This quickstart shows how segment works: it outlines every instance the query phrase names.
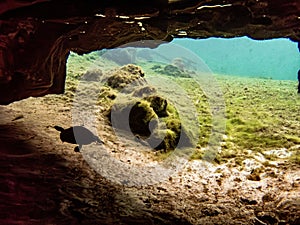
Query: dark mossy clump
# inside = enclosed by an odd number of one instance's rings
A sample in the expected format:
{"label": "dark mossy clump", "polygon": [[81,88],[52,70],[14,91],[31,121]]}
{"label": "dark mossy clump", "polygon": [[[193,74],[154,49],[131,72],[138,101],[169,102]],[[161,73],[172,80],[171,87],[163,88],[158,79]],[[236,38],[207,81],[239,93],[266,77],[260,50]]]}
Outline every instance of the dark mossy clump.
{"label": "dark mossy clump", "polygon": [[159,65],[155,65],[150,68],[153,70],[160,70],[162,67]]}
{"label": "dark mossy clump", "polygon": [[174,132],[178,134],[180,134],[181,130],[181,123],[179,119],[175,118],[171,118],[167,120],[166,123],[166,127]]}
{"label": "dark mossy clump", "polygon": [[[173,150],[177,147],[185,147],[192,146],[190,138],[182,126],[181,122],[178,116],[178,113],[175,108],[168,104],[167,100],[159,96],[155,95],[146,98],[140,103],[138,105],[139,111],[136,106],[132,108],[130,114],[130,127],[133,133],[143,136],[143,133],[148,133],[149,135],[144,137],[148,138],[150,135],[149,139],[145,139],[153,149],[166,151]],[[178,145],[180,140],[180,146]],[[140,108],[143,107],[143,110]]]}
{"label": "dark mossy clump", "polygon": [[164,72],[164,74],[172,76],[179,77],[183,74],[183,70],[182,72],[177,66],[171,65],[166,65],[163,70]]}
{"label": "dark mossy clump", "polygon": [[150,104],[150,105],[153,109],[159,118],[160,117],[164,117],[168,116],[167,109],[167,104],[168,106],[167,100],[162,97],[161,97],[157,95],[151,95],[153,96],[146,97],[145,100],[151,103]]}
{"label": "dark mossy clump", "polygon": [[[182,141],[180,147],[186,147],[192,145],[189,137],[183,128],[177,112],[174,107],[172,107],[168,104],[167,100],[157,95],[153,95],[143,99],[131,97],[129,101],[116,103],[111,109],[109,116],[112,121],[112,115],[114,118],[114,124],[115,128],[131,132],[135,135],[149,144],[153,149],[167,151],[173,150],[177,147],[180,140]],[[127,121],[129,116],[129,125]]]}
{"label": "dark mossy clump", "polygon": [[[129,123],[131,130],[134,134],[137,134],[146,138],[150,136],[152,132],[150,131],[157,128],[157,122],[155,119],[158,117],[148,101],[139,101],[134,104],[130,111],[129,118]],[[150,124],[151,121],[151,126]]]}
{"label": "dark mossy clump", "polygon": [[146,83],[145,79],[142,77],[144,77],[144,73],[140,67],[135,65],[130,64],[122,67],[115,71],[114,71],[112,75],[108,77],[107,81],[107,85],[115,89],[121,90],[122,89],[128,85],[131,84],[136,86],[137,85],[142,85]]}
{"label": "dark mossy clump", "polygon": [[159,150],[164,150],[168,151],[169,150],[174,150],[176,147],[181,148],[194,146],[193,145],[190,137],[182,125],[182,124],[179,118],[174,118],[174,115],[172,115],[162,119],[165,121],[166,129],[162,131],[159,135],[160,137],[163,133],[165,135],[164,136],[161,143],[154,149]]}
{"label": "dark mossy clump", "polygon": [[[139,66],[128,64],[114,71],[112,75],[108,76],[107,81],[108,88],[103,93],[107,99],[110,95],[111,92],[113,94],[110,100],[120,96],[115,103],[111,102],[111,106],[107,115],[115,128],[132,133],[149,144],[153,149],[165,151],[174,150],[180,141],[180,147],[190,146],[191,142],[189,136],[185,131],[182,125],[176,108],[163,97],[158,94],[156,89],[148,85],[146,80],[143,78],[144,74]],[[122,89],[129,85],[133,84],[124,91]]]}
{"label": "dark mossy clump", "polygon": [[139,136],[140,138],[144,139],[148,138],[151,134],[151,129],[155,129],[157,124],[156,120],[157,116],[153,109],[151,107],[149,102],[140,99],[132,98],[125,102],[121,102],[121,101],[117,103],[112,106],[108,115],[110,121],[112,121],[115,128],[126,131],[131,132],[135,135]]}

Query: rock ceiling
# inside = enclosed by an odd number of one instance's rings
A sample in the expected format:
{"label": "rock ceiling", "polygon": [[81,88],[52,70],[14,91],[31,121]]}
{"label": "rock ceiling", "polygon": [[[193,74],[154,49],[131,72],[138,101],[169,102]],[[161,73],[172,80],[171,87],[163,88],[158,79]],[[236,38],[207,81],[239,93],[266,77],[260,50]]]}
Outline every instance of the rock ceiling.
{"label": "rock ceiling", "polygon": [[144,0],[134,0],[130,1],[120,0],[107,1],[83,0],[1,0],[0,6],[0,104],[5,104],[32,96],[40,96],[50,93],[63,93],[66,74],[66,61],[70,51],[81,54],[105,48],[113,48],[129,42],[140,40],[161,40],[170,41],[174,38],[186,37],[195,38],[247,36],[254,39],[288,38],[299,43],[300,39],[300,0],[170,0],[156,0],[152,1]]}

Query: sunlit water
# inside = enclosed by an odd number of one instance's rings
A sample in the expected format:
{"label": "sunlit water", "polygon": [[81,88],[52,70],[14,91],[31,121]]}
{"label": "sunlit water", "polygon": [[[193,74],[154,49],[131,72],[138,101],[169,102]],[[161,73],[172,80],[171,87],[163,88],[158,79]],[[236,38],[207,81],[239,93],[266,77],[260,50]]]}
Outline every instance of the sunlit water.
{"label": "sunlit water", "polygon": [[282,80],[297,80],[297,72],[300,68],[300,54],[296,42],[293,42],[288,39],[278,39],[258,41],[250,39],[246,37],[240,38],[225,39],[221,38],[213,38],[197,40],[189,39],[175,39],[173,43],[178,44],[194,52],[207,64],[214,73],[252,77]]}

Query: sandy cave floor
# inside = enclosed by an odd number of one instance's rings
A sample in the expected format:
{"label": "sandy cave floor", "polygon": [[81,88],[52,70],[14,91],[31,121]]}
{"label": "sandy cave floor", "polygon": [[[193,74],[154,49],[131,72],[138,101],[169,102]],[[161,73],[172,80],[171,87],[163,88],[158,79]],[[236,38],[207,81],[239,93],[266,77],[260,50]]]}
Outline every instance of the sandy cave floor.
{"label": "sandy cave floor", "polygon": [[[131,224],[300,224],[300,165],[291,167],[280,161],[260,174],[260,180],[248,179],[254,164],[249,161],[242,171],[237,168],[230,168],[225,165],[215,165],[203,162],[199,160],[190,161],[183,170],[176,174],[172,174],[167,180],[150,186],[130,187],[114,183],[94,171],[83,158],[82,154],[73,152],[74,145],[60,142],[58,133],[52,126],[57,125],[68,128],[71,124],[71,107],[67,106],[56,96],[48,96],[41,98],[31,98],[5,106],[1,106],[0,127],[1,153],[0,180],[0,224],[26,224],[30,225],[39,224]],[[118,141],[112,142],[106,140],[108,128],[103,125],[103,130],[98,130],[100,136],[108,147],[123,146]]]}

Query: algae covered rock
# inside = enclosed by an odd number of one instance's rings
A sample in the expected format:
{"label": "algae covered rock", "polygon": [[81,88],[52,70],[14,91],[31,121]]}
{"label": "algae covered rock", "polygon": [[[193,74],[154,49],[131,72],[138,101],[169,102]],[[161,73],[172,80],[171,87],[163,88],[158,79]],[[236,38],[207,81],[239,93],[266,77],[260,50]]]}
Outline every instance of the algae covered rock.
{"label": "algae covered rock", "polygon": [[[151,129],[149,128],[155,129],[155,122],[153,122],[158,117],[154,111],[151,107],[149,102],[137,99],[133,99],[126,102],[119,102],[111,107],[111,111],[109,115],[110,119],[113,123],[114,127],[118,129],[130,132],[143,138],[148,138],[151,134]],[[150,125],[151,121],[152,123],[150,127]]]}
{"label": "algae covered rock", "polygon": [[[130,64],[121,67],[113,72],[108,78],[107,81],[108,88],[117,91],[117,96],[112,105],[108,114],[110,121],[115,128],[132,134],[147,143],[152,149],[166,151],[175,150],[180,141],[180,147],[186,147],[192,145],[189,136],[183,127],[176,108],[165,98],[159,94],[155,88],[148,85],[144,77],[144,73],[140,67],[135,65]],[[176,66],[172,66],[173,70]],[[111,92],[111,90],[106,91]]]}
{"label": "algae covered rock", "polygon": [[182,71],[176,66],[169,64],[171,65],[166,65],[163,70],[163,72],[167,75],[178,77],[180,77],[182,75],[183,71]]}
{"label": "algae covered rock", "polygon": [[158,117],[164,117],[168,116],[167,109],[167,100],[160,96],[157,95],[153,95],[145,98],[146,101],[150,102],[150,107],[152,107],[155,112],[156,113]]}
{"label": "algae covered rock", "polygon": [[[185,147],[189,146],[191,143],[187,134],[183,128],[177,112],[172,105],[169,104],[166,99],[158,95],[154,95],[143,98],[137,98],[131,97],[130,101],[115,104],[112,108],[112,114],[114,118],[114,127],[131,133],[148,143],[150,147],[156,150],[161,150],[165,151],[174,150],[177,146],[180,140],[183,140]],[[181,147],[184,147],[182,144]]]}
{"label": "algae covered rock", "polygon": [[155,65],[151,67],[152,70],[158,73],[169,76],[178,77],[187,77],[185,78],[191,77],[189,73],[190,73],[189,71],[184,69],[184,64],[181,62],[183,61],[175,60],[173,63],[165,65]]}
{"label": "algae covered rock", "polygon": [[108,77],[107,81],[107,85],[113,88],[120,90],[124,88],[129,84],[131,84],[135,86],[146,84],[146,82],[144,78],[144,73],[140,67],[135,65],[129,64],[124,66],[123,66],[115,71],[114,71],[112,75]]}
{"label": "algae covered rock", "polygon": [[178,134],[173,131],[169,129],[163,129],[165,130],[159,129],[158,128],[148,141],[147,139],[147,141],[152,148],[156,150],[162,150],[166,151],[173,150],[175,149],[178,143]]}
{"label": "algae covered rock", "polygon": [[107,87],[103,86],[105,87],[101,87],[99,95],[99,98],[103,99],[107,99],[114,100],[117,96],[117,92],[113,89],[109,87]]}
{"label": "algae covered rock", "polygon": [[129,123],[131,130],[134,134],[137,134],[144,137],[149,137],[151,134],[153,130],[157,128],[157,115],[149,103],[150,102],[144,101],[139,101],[135,103],[135,105],[131,108],[129,116]]}

